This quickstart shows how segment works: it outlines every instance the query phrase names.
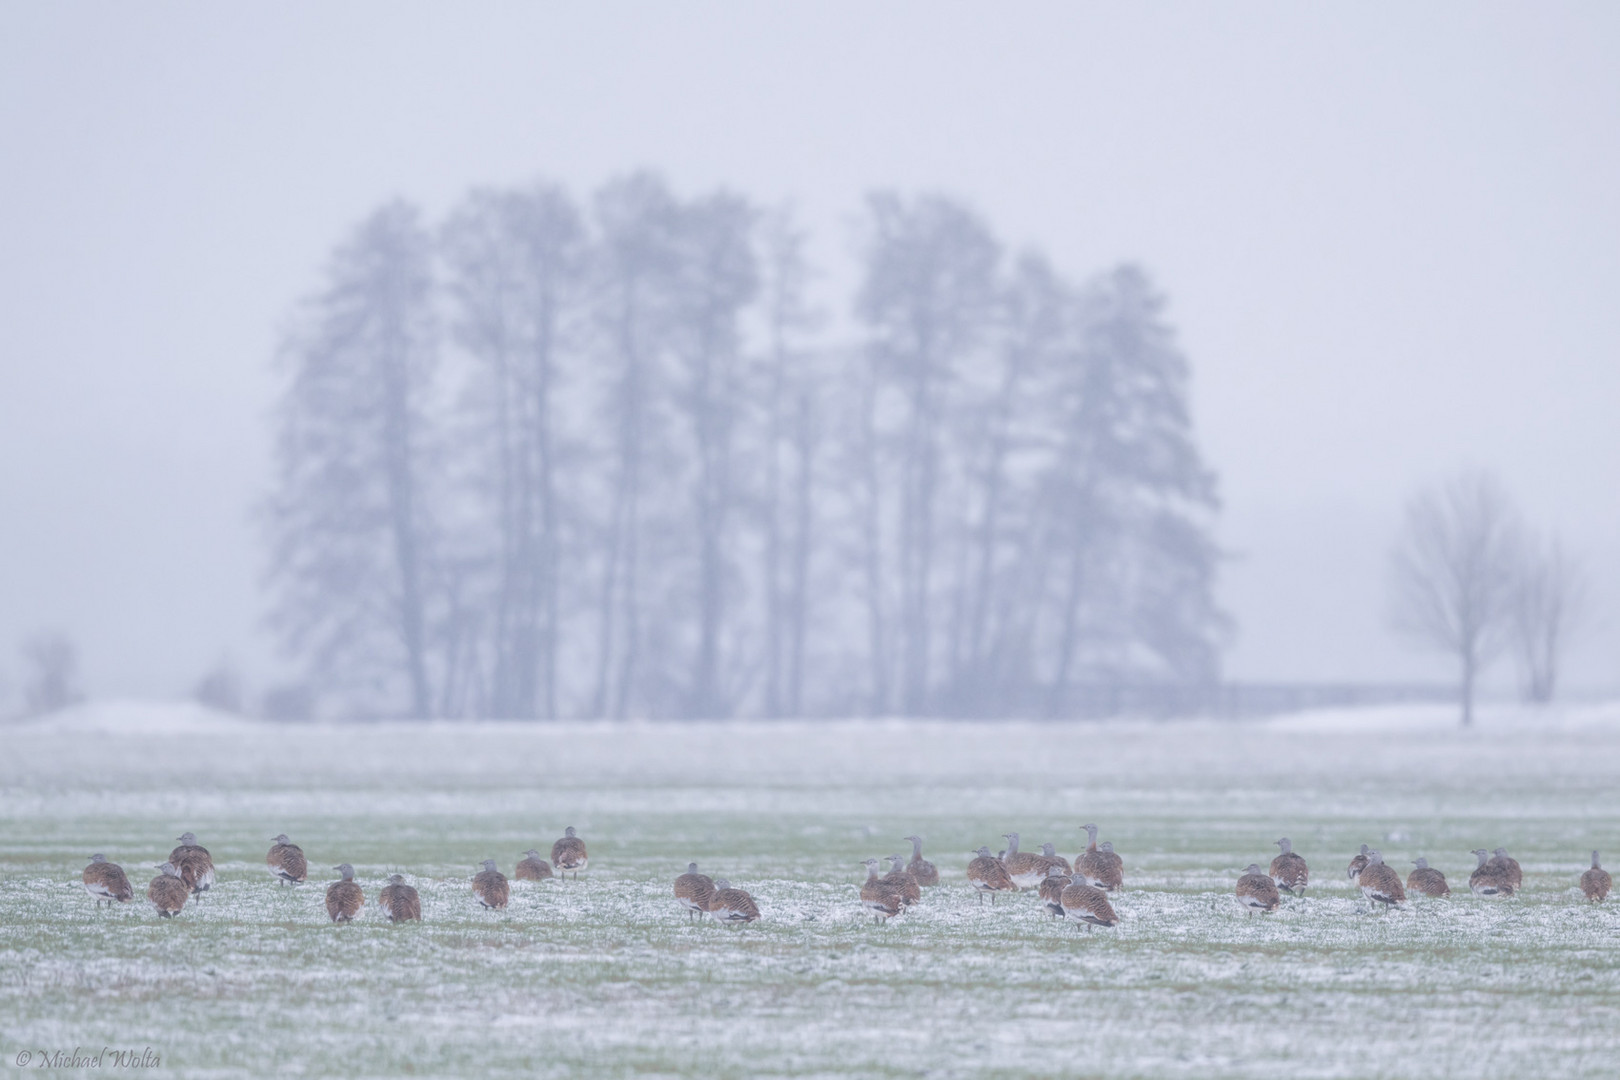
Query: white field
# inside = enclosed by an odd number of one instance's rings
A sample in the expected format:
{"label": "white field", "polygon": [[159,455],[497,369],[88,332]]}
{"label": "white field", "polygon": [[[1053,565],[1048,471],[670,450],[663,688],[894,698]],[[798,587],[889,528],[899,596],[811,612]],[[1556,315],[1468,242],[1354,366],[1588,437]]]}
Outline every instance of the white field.
{"label": "white field", "polygon": [[[276,726],[222,719],[187,706],[99,706],[48,721],[0,726],[0,1060],[13,1069],[20,1053],[152,1047],[166,1075],[764,1076],[1611,1077],[1620,1074],[1620,899],[1586,906],[1574,886],[1592,848],[1620,850],[1620,708],[1484,714],[1478,732],[1458,733],[1448,710],[1423,708],[1324,713],[1249,724],[824,723]],[[963,878],[969,850],[1018,829],[1028,850],[1049,839],[1072,859],[1087,821],[1098,822],[1126,860],[1119,928],[1088,933],[1047,920],[1032,892],[982,906]],[[87,855],[102,851],[127,869],[139,894],[184,829],[213,851],[219,884],[178,919],[162,922],[145,902],[98,911],[78,882]],[[945,881],[913,913],[874,927],[856,900],[861,858],[902,851],[909,832],[922,833]],[[508,873],[524,848],[543,850],[571,823],[590,844],[591,870],[577,883],[516,884],[509,913],[485,913],[471,899],[466,878],[489,856]],[[1345,863],[1361,841],[1380,846],[1403,873],[1420,853],[1449,875],[1457,895],[1376,916],[1344,880]],[[424,923],[392,927],[370,903],[354,926],[326,922],[322,883],[341,861],[353,863],[370,902],[388,872],[404,872],[424,896]],[[1246,918],[1230,897],[1241,866],[1268,861],[1285,833],[1310,862],[1317,887],[1273,916]],[[688,923],[669,891],[688,859],[754,894],[764,918],[746,929]],[[1494,902],[1467,895],[1468,848],[1508,846],[1527,874],[1521,897]],[[310,855],[311,884],[278,889],[262,864],[270,836],[285,830]]]}

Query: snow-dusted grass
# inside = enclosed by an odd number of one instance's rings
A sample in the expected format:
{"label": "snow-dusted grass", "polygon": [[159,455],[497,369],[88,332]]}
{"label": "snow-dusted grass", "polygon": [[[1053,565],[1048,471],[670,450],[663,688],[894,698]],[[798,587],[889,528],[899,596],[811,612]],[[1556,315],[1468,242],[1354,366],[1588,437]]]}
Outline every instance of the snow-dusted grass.
{"label": "snow-dusted grass", "polygon": [[[0,1060],[12,1068],[19,1051],[153,1047],[168,1073],[415,1075],[1006,1076],[1614,1076],[1620,1069],[1620,906],[1585,906],[1574,886],[1591,848],[1620,851],[1620,717],[1613,711],[1486,715],[1480,733],[1455,733],[1444,709],[1322,714],[1251,725],[832,724],[271,726],[221,720],[194,709],[99,707],[44,723],[0,727]],[[1048,921],[1032,892],[982,905],[963,880],[968,850],[1016,828],[1028,849],[1050,839],[1072,858],[1093,819],[1127,861],[1119,929],[1089,933]],[[161,922],[145,903],[98,911],[77,883],[86,856],[102,850],[143,887],[183,829],[213,850],[220,883],[179,919]],[[1343,866],[1359,842],[1379,844],[1403,872],[1419,853],[1447,872],[1458,895],[1375,915],[1343,884]],[[901,851],[916,830],[946,879],[912,914],[873,927],[856,901],[861,858]],[[548,846],[571,823],[591,845],[591,870],[579,882],[517,883],[506,915],[479,910],[465,880],[487,856],[509,873],[523,848]],[[1245,918],[1229,894],[1241,866],[1268,860],[1285,833],[1310,862],[1318,888],[1271,917]],[[754,893],[764,918],[746,929],[687,923],[668,887],[688,859]],[[1527,871],[1523,897],[1498,903],[1466,895],[1470,847],[1507,845]],[[356,925],[327,924],[321,898],[330,865],[354,863],[369,903]],[[423,925],[388,926],[372,902],[387,873],[399,871],[423,891]],[[261,862],[271,836],[284,830],[307,850],[311,884],[278,889]]]}

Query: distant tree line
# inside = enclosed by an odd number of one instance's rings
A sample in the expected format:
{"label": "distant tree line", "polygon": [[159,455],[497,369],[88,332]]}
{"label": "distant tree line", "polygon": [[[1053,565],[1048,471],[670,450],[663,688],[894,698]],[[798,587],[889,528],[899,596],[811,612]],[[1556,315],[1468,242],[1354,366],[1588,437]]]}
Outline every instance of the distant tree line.
{"label": "distant tree line", "polygon": [[1216,484],[1192,437],[1186,367],[1155,284],[1130,264],[1076,284],[1035,253],[1009,255],[981,217],[949,198],[876,193],[863,206],[854,340],[834,344],[813,301],[805,235],[789,215],[723,190],[681,199],[654,173],[609,181],[582,203],[556,185],[474,191],[436,225],[402,201],[380,207],[335,249],[318,292],[298,308],[282,347],[276,485],[265,507],[274,626],[325,710],[364,715],[497,716],[1063,715],[1074,688],[1101,682],[1214,680],[1225,621],[1214,601]]}

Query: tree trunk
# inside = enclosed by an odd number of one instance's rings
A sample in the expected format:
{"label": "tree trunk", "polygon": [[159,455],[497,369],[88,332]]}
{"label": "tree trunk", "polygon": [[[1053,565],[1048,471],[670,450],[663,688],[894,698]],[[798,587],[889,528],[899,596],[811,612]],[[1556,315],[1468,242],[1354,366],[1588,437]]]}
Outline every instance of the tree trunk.
{"label": "tree trunk", "polygon": [[876,375],[868,375],[863,406],[863,529],[869,645],[868,649],[871,679],[869,712],[873,715],[881,715],[887,710],[889,700],[888,663],[883,592],[884,583],[881,526],[881,478],[879,474],[876,421]]}
{"label": "tree trunk", "polygon": [[391,529],[400,584],[399,626],[405,653],[414,716],[421,718],[432,716],[432,697],[426,666],[425,619],[420,577],[420,547],[416,521],[414,468],[412,461],[408,382],[409,376],[401,343],[392,340],[385,347],[384,371],[386,400],[385,432]]}
{"label": "tree trunk", "polygon": [[808,613],[808,581],[812,544],[813,444],[814,440],[810,390],[801,388],[798,396],[795,432],[795,445],[797,461],[791,615],[788,676],[788,712],[795,717],[803,715],[802,682]]}
{"label": "tree trunk", "polygon": [[1462,727],[1467,728],[1472,727],[1476,672],[1476,661],[1472,649],[1466,649],[1463,656],[1461,693],[1462,699]]}

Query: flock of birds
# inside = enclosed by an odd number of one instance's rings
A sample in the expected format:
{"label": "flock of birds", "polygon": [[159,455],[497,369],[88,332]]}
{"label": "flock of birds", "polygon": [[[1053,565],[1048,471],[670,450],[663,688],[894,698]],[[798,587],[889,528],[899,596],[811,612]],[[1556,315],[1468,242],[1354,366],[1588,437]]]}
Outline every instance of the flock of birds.
{"label": "flock of birds", "polygon": [[[148,887],[147,897],[162,918],[180,914],[189,898],[198,903],[215,882],[215,869],[210,852],[198,844],[195,834],[188,831],[178,838],[179,842]],[[550,863],[530,848],[516,867],[518,880],[576,877],[588,866],[588,850],[571,825],[553,845]],[[135,891],[123,869],[100,853],[93,855],[83,873],[84,889],[101,904],[130,903]],[[340,877],[326,888],[325,907],[333,923],[350,923],[365,904],[364,890],[354,879],[354,866],[344,863],[333,867]],[[420,893],[398,873],[392,874],[377,896],[377,905],[391,922],[421,921]],[[308,866],[304,852],[283,833],[274,838],[264,861],[279,884],[299,886],[307,880]],[[490,858],[472,878],[472,895],[486,909],[505,910],[510,896],[510,884]]]}
{"label": "flock of birds", "polygon": [[[1119,919],[1108,897],[1123,887],[1125,865],[1108,840],[1098,844],[1098,826],[1086,824],[1087,846],[1071,863],[1046,842],[1039,853],[1021,851],[1019,833],[1003,834],[1008,847],[994,855],[982,845],[967,866],[967,881],[981,896],[1036,889],[1048,914],[1086,927],[1118,925]],[[889,855],[890,869],[881,875],[879,858],[865,859],[868,876],[860,889],[861,904],[881,923],[920,902],[923,888],[940,885],[939,870],[922,855],[922,838],[912,835],[912,859]],[[1347,878],[1371,903],[1384,909],[1407,902],[1408,892],[1443,898],[1452,892],[1443,873],[1420,856],[1404,882],[1378,851],[1364,844],[1347,865]],[[162,918],[181,913],[188,898],[198,902],[216,881],[212,857],[187,831],[148,887],[147,897]],[[1276,911],[1283,892],[1300,897],[1309,884],[1309,866],[1286,837],[1275,842],[1280,850],[1266,871],[1252,862],[1235,884],[1234,899],[1249,915]],[[706,915],[724,924],[746,924],[761,916],[749,893],[699,872],[695,861],[674,882],[674,899],[693,917]],[[549,863],[534,848],[525,852],[514,873],[518,881],[575,877],[588,866],[587,847],[571,825],[553,845]],[[1469,891],[1485,897],[1510,897],[1522,887],[1521,866],[1502,848],[1470,852],[1479,860],[1469,879]],[[128,903],[135,891],[121,867],[97,853],[83,872],[84,889],[100,904]],[[333,923],[348,923],[358,915],[366,901],[351,864],[334,866],[340,877],[326,888],[326,909]],[[377,896],[378,907],[391,922],[421,921],[420,895],[400,874],[392,874]],[[308,865],[303,851],[284,834],[275,837],[265,862],[279,884],[299,885],[307,880]],[[491,858],[471,878],[471,893],[484,909],[505,910],[510,899],[510,884]],[[1590,867],[1578,883],[1589,902],[1603,902],[1613,884],[1594,850]]]}

